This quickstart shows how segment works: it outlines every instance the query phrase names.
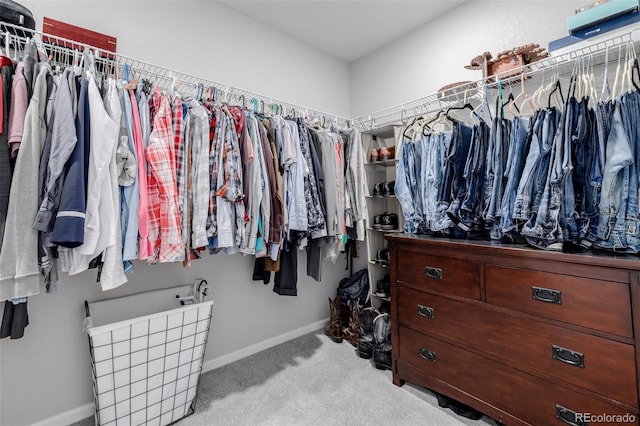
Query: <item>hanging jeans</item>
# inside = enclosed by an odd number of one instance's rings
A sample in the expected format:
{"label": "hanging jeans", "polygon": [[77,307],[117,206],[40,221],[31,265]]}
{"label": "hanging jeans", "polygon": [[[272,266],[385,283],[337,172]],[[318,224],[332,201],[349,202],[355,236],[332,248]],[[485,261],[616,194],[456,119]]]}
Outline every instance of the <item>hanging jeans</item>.
{"label": "hanging jeans", "polygon": [[591,168],[594,167],[594,159],[597,153],[597,147],[595,118],[594,111],[588,107],[588,100],[583,97],[578,106],[578,113],[576,116],[577,121],[573,125],[574,131],[572,137],[572,155],[574,167],[573,174],[573,182],[576,217],[577,237],[577,241],[571,236],[572,242],[581,242],[587,236],[590,218],[594,211],[594,207],[592,199],[594,193],[591,189],[591,178],[592,173]]}
{"label": "hanging jeans", "polygon": [[[578,216],[576,208],[574,185],[574,158],[572,158],[573,149],[575,144],[582,144],[586,136],[586,132],[583,113],[580,105],[587,106],[580,103],[576,98],[572,97],[567,104],[565,115],[565,120],[563,125],[564,137],[561,141],[562,145],[560,155],[561,167],[553,169],[559,173],[554,177],[558,182],[556,191],[556,195],[558,203],[558,221],[561,233],[559,239],[576,244],[578,240],[577,220]],[[550,212],[555,215],[555,209]]]}
{"label": "hanging jeans", "polygon": [[589,248],[598,240],[597,235],[600,217],[599,214],[599,207],[601,200],[602,183],[605,161],[606,146],[610,131],[613,112],[613,103],[609,101],[596,103],[594,114],[595,125],[594,123],[592,146],[593,144],[594,154],[592,158],[592,165],[589,171],[589,188],[586,198],[586,207],[584,216],[588,219],[588,231],[587,235],[579,244],[585,248]]}
{"label": "hanging jeans", "polygon": [[[486,223],[488,210],[490,203],[493,190],[493,185],[495,176],[493,172],[495,153],[496,138],[498,130],[499,117],[495,117],[492,121],[488,143],[487,150],[485,172],[483,183],[483,200],[484,210],[483,215]],[[492,225],[489,222],[488,226],[490,229]]]}
{"label": "hanging jeans", "polygon": [[502,236],[499,224],[500,220],[500,208],[506,182],[504,173],[506,166],[507,154],[510,139],[511,127],[511,121],[498,118],[497,123],[494,129],[495,133],[493,151],[493,158],[488,158],[489,164],[488,177],[491,189],[487,206],[485,210],[485,217],[487,224],[491,231],[490,235],[491,239],[499,240]]}
{"label": "hanging jeans", "polygon": [[394,190],[402,210],[404,218],[404,233],[416,234],[421,220],[420,214],[416,208],[416,200],[419,194],[413,191],[417,186],[417,179],[420,175],[416,175],[416,157],[415,142],[406,140],[401,143],[397,157],[398,159],[396,173],[396,182]]}
{"label": "hanging jeans", "polygon": [[459,229],[465,232],[473,232],[475,235],[483,229],[483,186],[485,174],[486,156],[490,130],[486,123],[482,122],[473,128],[473,133],[472,140],[464,170],[464,176],[466,183],[466,192],[461,202],[457,220],[453,222]]}
{"label": "hanging jeans", "polygon": [[606,145],[605,165],[603,173],[601,199],[599,209],[600,215],[597,233],[598,241],[594,244],[600,248],[620,251],[626,249],[627,245],[625,235],[625,215],[629,192],[629,166],[634,160],[631,144],[622,121],[622,113],[623,103],[617,102],[614,107],[609,135]]}
{"label": "hanging jeans", "polygon": [[[512,124],[506,166],[504,173],[506,182],[500,206],[500,230],[504,240],[512,241],[516,239],[517,230],[516,223],[513,217],[514,203],[516,198],[519,181],[522,174],[525,157],[526,148],[531,139],[532,135],[530,128],[531,120],[529,118],[515,117]],[[534,115],[533,121],[537,120]]]}
{"label": "hanging jeans", "polygon": [[521,233],[533,247],[551,250],[562,250],[562,235],[559,223],[560,208],[562,201],[560,191],[560,181],[562,174],[562,160],[564,136],[564,112],[559,114],[560,118],[555,132],[551,133],[551,122],[542,123],[544,130],[542,144],[544,153],[549,152],[544,157],[548,162],[546,176],[538,175],[543,185],[542,190],[538,191],[534,200],[530,218],[524,226]]}
{"label": "hanging jeans", "polygon": [[423,211],[425,223],[426,231],[439,232],[446,230],[453,225],[445,212],[438,209],[438,193],[439,189],[442,185],[444,176],[445,156],[449,149],[453,132],[445,132],[443,133],[429,135],[423,138],[422,156],[423,156],[422,166],[423,198]]}
{"label": "hanging jeans", "polygon": [[473,129],[459,122],[454,122],[454,126],[452,140],[449,152],[448,152],[443,184],[439,193],[438,198],[439,206],[443,208],[446,204],[446,213],[451,220],[457,220],[457,217],[461,202],[466,193],[466,181],[464,175],[465,167],[471,144],[473,133]]}
{"label": "hanging jeans", "polygon": [[535,219],[546,182],[551,146],[560,115],[557,109],[553,108],[539,112],[533,125],[532,137],[524,168],[519,183],[514,206],[513,218],[518,220],[527,221]]}
{"label": "hanging jeans", "polygon": [[629,166],[629,193],[625,217],[627,252],[637,254],[640,250],[640,235],[639,210],[638,206],[639,202],[638,196],[639,188],[639,183],[638,174],[640,170],[640,148],[638,145],[640,138],[640,127],[638,123],[640,115],[640,92],[635,91],[624,94],[622,98],[623,104],[623,121],[634,157],[634,161]]}

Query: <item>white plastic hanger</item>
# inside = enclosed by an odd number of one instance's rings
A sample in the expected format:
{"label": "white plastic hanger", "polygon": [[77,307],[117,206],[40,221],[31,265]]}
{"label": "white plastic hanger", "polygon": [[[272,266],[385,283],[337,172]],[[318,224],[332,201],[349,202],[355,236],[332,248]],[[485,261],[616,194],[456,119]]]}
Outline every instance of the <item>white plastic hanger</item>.
{"label": "white plastic hanger", "polygon": [[621,93],[621,73],[622,51],[622,45],[620,45],[618,49],[618,60],[614,80],[614,84],[611,96],[616,100]]}
{"label": "white plastic hanger", "polygon": [[[525,107],[528,106],[531,114],[533,114],[536,108],[532,100],[526,92],[525,87],[525,80],[526,76],[524,72],[520,75],[521,91],[509,105],[509,111],[513,117],[518,116],[522,116]],[[518,109],[518,104],[519,100],[521,103]]]}

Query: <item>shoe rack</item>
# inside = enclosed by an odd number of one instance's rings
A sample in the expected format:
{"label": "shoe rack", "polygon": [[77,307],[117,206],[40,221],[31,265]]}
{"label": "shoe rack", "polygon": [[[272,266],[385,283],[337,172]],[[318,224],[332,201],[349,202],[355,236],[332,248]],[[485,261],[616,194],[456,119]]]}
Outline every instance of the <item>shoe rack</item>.
{"label": "shoe rack", "polygon": [[[368,270],[372,304],[378,308],[385,300],[390,301],[388,280],[389,268],[387,242],[384,236],[389,233],[401,233],[403,228],[403,217],[401,208],[395,193],[397,142],[402,131],[402,126],[390,125],[362,133],[363,152],[365,156],[364,167],[365,172],[366,198],[368,211],[367,234],[367,266]],[[386,288],[387,294],[378,291],[380,287],[385,287],[382,282],[387,275]]]}

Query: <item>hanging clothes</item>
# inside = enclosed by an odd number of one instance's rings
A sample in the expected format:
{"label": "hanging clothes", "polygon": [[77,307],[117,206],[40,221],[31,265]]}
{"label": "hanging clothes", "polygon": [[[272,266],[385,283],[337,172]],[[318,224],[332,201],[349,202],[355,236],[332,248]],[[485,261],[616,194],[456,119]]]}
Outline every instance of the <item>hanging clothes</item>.
{"label": "hanging clothes", "polygon": [[115,246],[117,209],[112,194],[112,179],[110,175],[110,164],[117,145],[117,136],[118,126],[110,117],[105,109],[103,101],[93,75],[89,74],[88,93],[90,117],[91,146],[89,160],[87,186],[87,199],[85,229],[85,240],[83,244],[66,252],[65,267],[70,276],[88,270],[92,260],[103,253],[108,247]]}
{"label": "hanging clothes", "polygon": [[1,251],[7,215],[13,171],[12,150],[12,146],[9,141],[9,120],[11,109],[10,107],[14,73],[12,63],[9,58],[2,56],[0,58],[3,64],[0,68],[0,92],[2,97],[0,100],[1,111],[0,116],[0,213],[0,249]]}
{"label": "hanging clothes", "polygon": [[[125,273],[122,257],[122,235],[120,215],[120,190],[118,182],[117,149],[117,143],[116,146],[112,151],[109,166],[109,179],[112,201],[115,208],[114,214],[115,232],[115,243],[109,246],[105,249],[102,270],[98,277],[103,291],[113,289],[125,284],[128,280]],[[105,106],[105,110],[113,122],[117,125],[120,123],[122,118],[122,109],[116,81],[109,78],[108,83],[107,93],[104,100]],[[118,142],[120,130],[118,125],[116,126],[113,136],[114,140]]]}
{"label": "hanging clothes", "polygon": [[[123,117],[124,125],[121,129],[121,141],[120,154],[129,166],[127,172],[131,176],[121,183],[121,218],[123,254],[123,262],[139,259],[139,223],[140,191],[145,189],[140,187],[140,168],[144,173],[143,158],[138,157],[134,136],[135,128],[131,98],[126,88],[128,78],[128,69],[125,67],[125,87],[123,87]],[[135,162],[136,167],[135,172],[132,167]],[[128,265],[125,269],[132,267]]]}
{"label": "hanging clothes", "polygon": [[41,64],[34,87],[33,95],[28,107],[25,119],[24,134],[18,154],[12,180],[5,233],[0,254],[0,301],[10,299],[35,295],[40,292],[40,273],[38,265],[38,232],[32,227],[38,210],[38,166],[46,133],[47,81],[50,71],[48,64]]}
{"label": "hanging clothes", "polygon": [[86,205],[87,195],[88,163],[85,165],[85,159],[90,154],[91,138],[90,113],[88,92],[89,80],[80,76],[78,83],[80,87],[77,94],[75,121],[76,143],[66,166],[61,196],[60,207],[56,215],[51,238],[51,242],[59,246],[70,248],[78,247],[84,243]]}
{"label": "hanging clothes", "polygon": [[[190,177],[191,185],[190,194],[192,209],[191,215],[188,210],[185,215],[192,218],[191,233],[191,247],[196,248],[206,247],[208,243],[207,230],[207,222],[209,203],[209,191],[210,185],[209,162],[210,153],[209,130],[211,120],[208,111],[194,99],[189,104],[189,132],[188,137],[191,150],[191,166]],[[181,215],[181,220],[185,219]]]}
{"label": "hanging clothes", "polygon": [[345,158],[348,165],[345,180],[348,197],[347,213],[349,218],[347,225],[356,229],[357,241],[364,241],[366,221],[368,217],[368,213],[365,196],[364,169],[364,156],[361,135],[359,130],[355,128],[343,130],[339,133],[346,139],[345,144]]}
{"label": "hanging clothes", "polygon": [[149,230],[148,203],[146,190],[147,186],[147,164],[145,154],[146,145],[143,137],[140,113],[134,88],[125,86],[124,97],[129,97],[131,108],[131,119],[128,124],[132,127],[130,134],[133,136],[133,146],[135,150],[135,156],[137,164],[137,186],[139,193],[137,214],[138,216],[138,260],[146,260],[151,254],[152,250],[149,238]]}
{"label": "hanging clothes", "polygon": [[149,164],[149,172],[147,184],[149,199],[149,236],[152,248],[152,254],[149,259],[149,264],[181,261],[185,258],[184,247],[181,237],[181,228],[177,197],[175,163],[171,126],[171,110],[168,99],[160,94],[160,90],[156,88],[153,97],[153,104],[155,108],[153,127],[146,152],[146,158]]}
{"label": "hanging clothes", "polygon": [[28,88],[24,72],[24,62],[19,62],[16,67],[11,84],[11,96],[10,109],[6,110],[9,112],[8,133],[8,142],[11,147],[11,158],[16,158],[17,152],[23,137],[25,118],[29,102]]}

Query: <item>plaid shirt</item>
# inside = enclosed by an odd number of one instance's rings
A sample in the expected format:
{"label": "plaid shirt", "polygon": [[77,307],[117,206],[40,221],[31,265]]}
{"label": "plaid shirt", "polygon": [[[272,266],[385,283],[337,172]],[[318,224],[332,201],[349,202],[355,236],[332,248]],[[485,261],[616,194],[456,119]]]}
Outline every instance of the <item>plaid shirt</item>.
{"label": "plaid shirt", "polygon": [[216,192],[218,184],[218,164],[221,153],[222,144],[220,136],[223,131],[222,127],[224,122],[224,118],[221,109],[210,109],[212,117],[210,136],[211,143],[209,157],[210,180],[209,203],[209,212],[207,222],[207,235],[209,239],[209,247],[213,249],[213,240],[217,233],[217,201]]}
{"label": "plaid shirt", "polygon": [[185,248],[181,238],[181,225],[178,205],[174,149],[171,124],[171,109],[167,98],[161,95],[157,87],[153,95],[153,103],[156,110],[153,129],[149,139],[146,155],[149,166],[148,190],[149,194],[149,231],[153,252],[149,260],[150,263],[183,261],[185,257]]}
{"label": "plaid shirt", "polygon": [[178,207],[180,212],[181,226],[181,236],[183,244],[186,244],[189,234],[187,219],[189,215],[188,203],[185,197],[188,188],[186,153],[188,152],[187,143],[184,137],[185,132],[184,125],[186,123],[182,100],[179,94],[176,93],[171,99],[171,104],[173,139],[173,146],[175,157],[175,163]]}

